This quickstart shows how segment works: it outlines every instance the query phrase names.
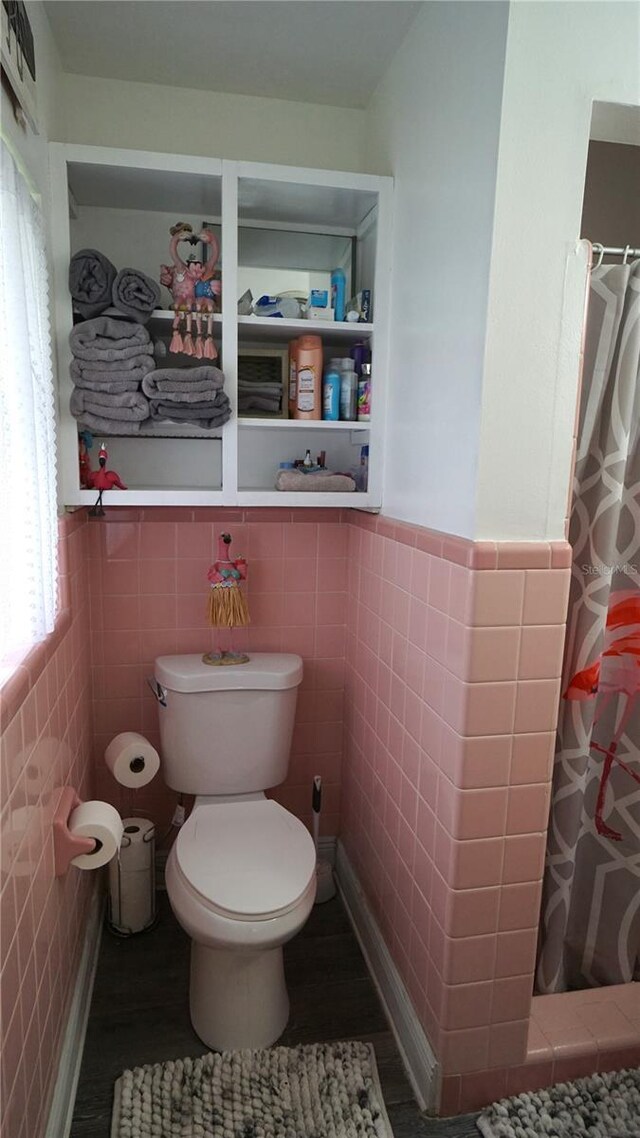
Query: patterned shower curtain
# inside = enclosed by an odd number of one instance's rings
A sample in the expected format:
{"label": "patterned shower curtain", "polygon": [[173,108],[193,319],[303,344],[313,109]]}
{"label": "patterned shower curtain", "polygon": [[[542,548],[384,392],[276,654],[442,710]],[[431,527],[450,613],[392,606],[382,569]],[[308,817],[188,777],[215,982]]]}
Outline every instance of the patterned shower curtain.
{"label": "patterned shower curtain", "polygon": [[604,266],[593,271],[591,277],[573,500],[569,539],[573,549],[573,563],[540,930],[537,991],[547,992],[640,980],[640,443],[640,260],[628,265]]}

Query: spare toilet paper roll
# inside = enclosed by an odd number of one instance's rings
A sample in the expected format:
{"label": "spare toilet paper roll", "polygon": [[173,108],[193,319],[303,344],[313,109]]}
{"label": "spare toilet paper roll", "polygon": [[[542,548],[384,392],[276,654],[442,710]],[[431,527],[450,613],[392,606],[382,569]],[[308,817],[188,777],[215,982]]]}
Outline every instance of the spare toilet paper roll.
{"label": "spare toilet paper roll", "polygon": [[120,852],[120,867],[121,873],[135,872],[141,870],[145,870],[153,863],[155,848],[155,827],[153,822],[148,819],[137,817],[123,819],[123,825],[124,829]]}
{"label": "spare toilet paper roll", "polygon": [[68,825],[69,830],[74,836],[93,838],[98,845],[94,852],[79,855],[72,859],[72,864],[81,869],[96,869],[106,864],[118,853],[123,833],[123,825],[121,817],[112,805],[101,801],[89,801],[82,803],[71,812]]}
{"label": "spare toilet paper roll", "polygon": [[141,818],[124,818],[123,823],[124,829],[119,860],[113,860],[109,866],[109,904],[110,923],[115,930],[126,935],[143,931],[153,923],[155,916],[155,828],[151,821]]}
{"label": "spare toilet paper roll", "polygon": [[124,732],[114,737],[107,747],[105,753],[105,762],[116,780],[122,785],[131,788],[142,787],[149,783],[158,772],[160,765],[160,759],[158,753],[145,737],[135,732]]}

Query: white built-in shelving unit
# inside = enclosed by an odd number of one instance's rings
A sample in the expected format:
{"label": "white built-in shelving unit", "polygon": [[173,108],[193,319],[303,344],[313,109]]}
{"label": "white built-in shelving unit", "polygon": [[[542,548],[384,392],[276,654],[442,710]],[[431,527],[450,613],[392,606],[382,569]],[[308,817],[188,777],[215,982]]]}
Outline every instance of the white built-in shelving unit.
{"label": "white built-in shelving unit", "polygon": [[[106,495],[107,505],[227,505],[379,507],[381,502],[384,431],[387,383],[392,179],[377,176],[87,146],[51,143],[52,219],[60,427],[59,466],[63,505],[74,506],[93,502],[95,493],[79,488],[78,425],[69,412],[72,310],[67,281],[70,256],[82,247],[97,247],[119,268],[132,265],[158,280],[162,263],[169,263],[169,227],[181,220],[190,222],[197,234],[205,223],[219,233],[221,246],[222,313],[216,314],[213,333],[234,415],[217,432],[170,423],[156,423],[134,436],[108,436],[109,465],[118,470],[129,489]],[[372,350],[372,406],[370,422],[334,422],[237,416],[238,354],[244,349],[286,349],[292,338],[311,333],[322,336],[325,358],[347,355],[353,344],[366,339]],[[317,288],[337,264],[346,269],[348,296],[368,287],[372,295],[372,322],[367,324],[238,316],[238,299],[255,277],[254,298],[261,294],[263,281],[286,279],[287,272]],[[362,445],[369,444],[368,490],[351,494],[285,493],[274,489],[279,463],[325,450],[329,468],[342,471],[358,465]],[[153,337],[167,338],[173,317],[169,292],[162,288],[162,304],[148,326]]]}

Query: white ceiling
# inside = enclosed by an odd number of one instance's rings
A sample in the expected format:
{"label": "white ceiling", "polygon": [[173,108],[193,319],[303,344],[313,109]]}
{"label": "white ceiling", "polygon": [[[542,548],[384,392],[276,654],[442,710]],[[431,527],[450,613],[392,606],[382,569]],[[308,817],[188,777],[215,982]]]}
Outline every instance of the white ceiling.
{"label": "white ceiling", "polygon": [[44,0],[47,13],[65,71],[87,75],[357,108],[364,107],[422,4],[403,0],[182,0]]}

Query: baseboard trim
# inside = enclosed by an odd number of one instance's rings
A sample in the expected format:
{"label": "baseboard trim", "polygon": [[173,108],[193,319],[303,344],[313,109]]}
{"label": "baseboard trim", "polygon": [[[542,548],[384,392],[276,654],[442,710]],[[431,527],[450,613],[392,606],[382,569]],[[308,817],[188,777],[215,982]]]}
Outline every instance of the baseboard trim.
{"label": "baseboard trim", "polygon": [[439,1084],[439,1067],[428,1040],[421,1026],[404,984],[394,963],[342,843],[338,839],[336,850],[336,875],[339,891],[365,958],[399,1048],[408,1075],[421,1110],[432,1112],[436,1110]]}
{"label": "baseboard trim", "polygon": [[104,897],[97,889],[91,901],[87,918],[85,939],[61,1051],[54,1091],[45,1134],[45,1138],[67,1138],[70,1132],[94,983],[100,948],[104,907]]}

